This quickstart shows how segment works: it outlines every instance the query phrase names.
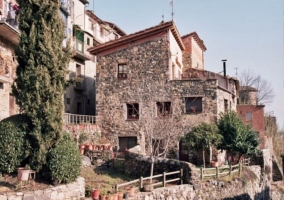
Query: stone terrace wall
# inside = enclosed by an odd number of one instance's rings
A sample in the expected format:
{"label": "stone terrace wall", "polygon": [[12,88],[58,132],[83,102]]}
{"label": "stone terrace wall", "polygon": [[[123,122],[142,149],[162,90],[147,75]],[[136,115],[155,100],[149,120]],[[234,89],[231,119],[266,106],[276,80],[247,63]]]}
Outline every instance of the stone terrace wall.
{"label": "stone terrace wall", "polygon": [[[159,158],[155,164],[154,167],[154,175],[163,173],[164,171],[167,172],[177,171],[181,169],[182,167],[184,175],[184,180],[183,178],[184,183],[190,183],[195,184],[199,182],[199,175],[196,168],[193,164],[187,162],[176,160],[163,158]],[[148,156],[141,155],[130,152],[127,152],[125,158],[125,172],[137,178],[141,176],[145,177],[149,177],[150,175],[150,157]]]}
{"label": "stone terrace wall", "polygon": [[25,192],[9,192],[1,193],[0,196],[0,200],[37,200],[35,199],[42,200],[76,200],[83,199],[85,196],[85,182],[84,178],[80,177],[74,182],[66,185],[61,185],[56,187],[52,187],[44,190],[31,191]]}
{"label": "stone terrace wall", "polygon": [[154,191],[146,193],[137,193],[134,199],[136,200],[153,199],[168,199],[199,200],[206,200],[204,199],[217,200],[223,199],[230,200],[237,200],[250,199],[259,200],[270,199],[269,194],[269,188],[266,184],[266,178],[262,179],[261,170],[259,166],[250,166],[250,170],[254,172],[257,178],[253,180],[245,182],[245,181],[238,179],[229,182],[217,181],[213,180],[205,182],[201,182],[203,183],[197,187],[192,185],[181,185],[155,189]]}

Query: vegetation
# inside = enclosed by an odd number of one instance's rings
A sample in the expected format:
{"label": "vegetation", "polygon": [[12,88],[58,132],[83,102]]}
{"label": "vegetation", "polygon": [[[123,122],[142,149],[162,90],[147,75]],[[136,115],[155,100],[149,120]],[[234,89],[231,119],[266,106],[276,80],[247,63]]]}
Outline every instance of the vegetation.
{"label": "vegetation", "polygon": [[56,181],[59,183],[63,182],[64,183],[68,183],[73,181],[78,177],[80,173],[81,161],[81,156],[79,153],[78,148],[74,141],[73,141],[68,133],[65,133],[62,139],[57,143],[56,147],[51,149],[48,153],[47,158],[47,166],[48,176],[49,176],[51,180]]}
{"label": "vegetation", "polygon": [[269,104],[273,102],[275,96],[274,91],[271,85],[267,80],[263,79],[260,75],[256,75],[249,70],[244,70],[241,74],[240,79],[240,83],[241,87],[240,92],[240,98],[241,104],[248,104],[248,101],[252,100],[249,94],[250,93],[252,88],[256,89],[256,93],[257,93],[256,97],[254,100],[253,104],[259,105],[260,104]]}
{"label": "vegetation", "polygon": [[218,127],[214,124],[210,124],[203,122],[203,123],[197,126],[193,127],[191,131],[187,134],[185,136],[182,140],[184,141],[185,145],[189,147],[191,149],[198,150],[202,149],[203,153],[203,163],[205,169],[205,149],[208,148],[215,146],[215,147],[220,144],[223,138],[224,137],[217,132],[219,132]]}
{"label": "vegetation", "polygon": [[18,166],[27,158],[30,153],[29,144],[27,139],[26,128],[23,127],[22,124],[28,124],[27,118],[23,115],[16,115],[5,119],[0,122],[0,153],[1,151],[0,158],[0,171],[3,173],[10,173],[15,172]]}
{"label": "vegetation", "polygon": [[13,93],[20,108],[22,113],[25,113],[31,122],[31,129],[27,133],[30,139],[32,149],[29,162],[32,168],[39,171],[46,162],[46,155],[49,150],[55,146],[62,137],[63,133],[62,128],[62,119],[63,107],[62,96],[65,90],[67,84],[65,80],[65,76],[67,72],[66,68],[70,60],[71,52],[67,49],[63,49],[62,44],[64,37],[64,25],[59,12],[61,0],[51,1],[47,0],[35,1],[29,1],[19,0],[18,2],[21,9],[21,13],[25,13],[19,15],[19,28],[21,33],[19,45],[16,50],[16,55],[19,64],[16,71],[17,77],[13,86]]}
{"label": "vegetation", "polygon": [[238,116],[236,112],[232,111],[233,112],[227,112],[221,115],[221,117],[218,121],[217,125],[221,135],[223,136],[223,139],[219,146],[220,149],[227,150],[228,154],[232,154],[233,152],[237,152],[241,155],[253,155],[257,153],[258,153],[259,139],[257,133],[252,130],[251,126],[247,125],[246,126]]}

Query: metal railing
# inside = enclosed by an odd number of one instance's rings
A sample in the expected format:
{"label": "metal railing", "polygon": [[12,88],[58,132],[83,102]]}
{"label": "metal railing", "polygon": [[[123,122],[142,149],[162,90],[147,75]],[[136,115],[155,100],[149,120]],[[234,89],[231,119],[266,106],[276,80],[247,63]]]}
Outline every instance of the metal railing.
{"label": "metal railing", "polygon": [[64,113],[64,121],[65,125],[74,124],[95,124],[96,120],[96,116],[86,115],[80,115],[76,114]]}

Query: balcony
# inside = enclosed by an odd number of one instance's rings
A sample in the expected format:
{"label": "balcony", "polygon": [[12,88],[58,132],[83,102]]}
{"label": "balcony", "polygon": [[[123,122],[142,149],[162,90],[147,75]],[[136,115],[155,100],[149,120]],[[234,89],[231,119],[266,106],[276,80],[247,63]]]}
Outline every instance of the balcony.
{"label": "balcony", "polygon": [[19,38],[20,34],[19,30],[12,26],[8,23],[6,22],[4,18],[2,18],[0,22],[0,36],[1,36],[10,42],[15,45],[18,45],[19,43]]}
{"label": "balcony", "polygon": [[96,116],[86,115],[80,115],[76,114],[64,113],[64,123],[65,125],[76,124],[95,124],[96,120]]}
{"label": "balcony", "polygon": [[80,40],[76,38],[74,38],[73,41],[75,52],[74,58],[75,57],[85,61],[88,60],[92,60],[92,57],[86,49],[83,41]]}
{"label": "balcony", "polygon": [[191,69],[181,74],[173,74],[172,76],[172,80],[184,80],[197,81],[216,80],[219,88],[224,89],[232,93],[235,93],[235,90],[230,83],[230,79],[236,80],[232,78],[224,77],[224,76],[213,72],[202,70]]}

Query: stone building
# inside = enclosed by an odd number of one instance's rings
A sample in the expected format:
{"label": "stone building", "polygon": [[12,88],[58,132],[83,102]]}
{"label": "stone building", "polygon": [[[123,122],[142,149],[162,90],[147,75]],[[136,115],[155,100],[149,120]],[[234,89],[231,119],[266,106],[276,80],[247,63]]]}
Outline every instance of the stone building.
{"label": "stone building", "polygon": [[[168,22],[163,22],[156,26],[140,31],[136,33],[124,36],[116,40],[90,48],[90,53],[97,56],[97,93],[97,124],[101,129],[102,135],[106,137],[122,151],[126,148],[130,148],[139,143],[142,152],[148,151],[145,147],[147,138],[146,136],[147,130],[151,125],[153,129],[159,126],[170,128],[167,118],[174,119],[175,123],[172,126],[179,124],[178,129],[175,129],[179,136],[187,132],[190,128],[203,122],[212,122],[216,120],[221,112],[228,110],[236,110],[237,100],[238,81],[232,78],[204,70],[203,53],[206,49],[203,43],[199,38],[196,33],[181,37],[173,21]],[[193,42],[185,42],[186,39],[192,39]],[[168,137],[166,130],[164,138]],[[178,140],[170,142],[177,144]],[[197,55],[192,55],[193,51]],[[190,47],[194,50],[189,51]]]}
{"label": "stone building", "polygon": [[[15,77],[15,73],[17,64],[17,61],[15,56],[14,51],[19,41],[19,32],[15,23],[15,11],[9,11],[9,5],[8,1],[0,0],[0,100],[1,98],[0,105],[0,120],[14,114],[18,113],[18,108],[15,103],[15,99],[11,93],[11,88],[13,81]],[[12,17],[11,12],[13,12],[13,16]]]}

